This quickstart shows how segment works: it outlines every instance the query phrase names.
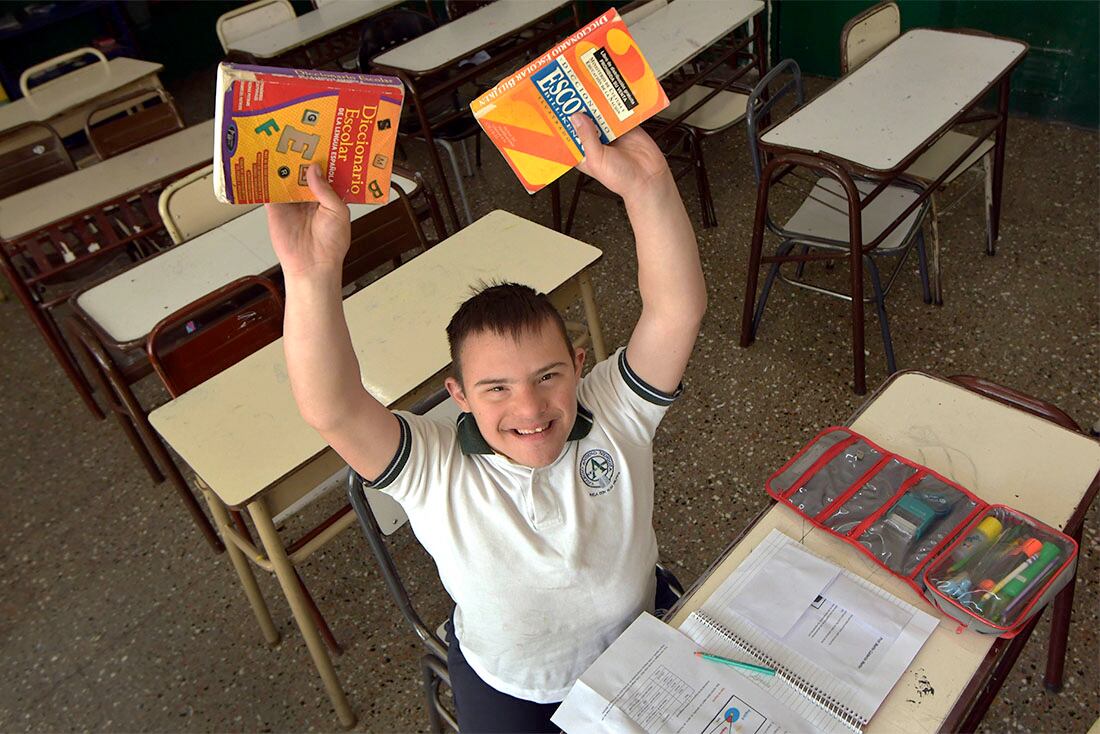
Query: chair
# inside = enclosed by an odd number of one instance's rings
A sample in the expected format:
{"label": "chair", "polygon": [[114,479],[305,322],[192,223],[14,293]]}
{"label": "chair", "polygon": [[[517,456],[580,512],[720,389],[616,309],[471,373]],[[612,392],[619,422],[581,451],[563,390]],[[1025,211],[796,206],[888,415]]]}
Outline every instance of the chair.
{"label": "chair", "polygon": [[103,160],[153,141],[184,128],[183,120],[171,96],[162,89],[146,89],[106,103],[91,111],[86,119],[84,130],[98,158]]}
{"label": "chair", "polygon": [[[102,70],[105,75],[109,75],[109,62],[105,55],[98,49],[91,47],[83,47],[49,59],[26,69],[21,74],[19,80],[20,91],[25,98],[32,101],[32,88],[44,86],[65,73],[57,74],[49,73],[66,64],[90,55],[96,58],[95,64],[102,64]],[[32,82],[40,75],[45,75],[43,79],[32,87]]]}
{"label": "chair", "polygon": [[[975,137],[959,132],[949,130],[905,171],[907,175],[929,186],[946,173],[940,188],[945,187],[980,161],[984,171],[986,200],[987,254],[994,255],[994,243],[992,237],[990,198],[988,192],[992,191],[993,151],[995,141],[992,136],[981,141],[963,161],[948,172],[949,167],[977,141]],[[854,70],[900,35],[900,12],[897,3],[890,1],[877,4],[850,19],[841,32],[841,75],[846,74]],[[940,207],[935,193],[931,194],[932,270],[933,302],[939,305],[943,304],[939,225]]]}
{"label": "chair", "polygon": [[[459,142],[466,168],[466,175],[472,177],[474,173],[465,145],[466,140],[474,137],[476,165],[481,166],[481,129],[466,104],[460,100],[457,92],[426,103],[423,115],[429,120],[432,138],[447,154],[451,162],[459,195],[468,224],[473,221],[472,215],[454,148]],[[428,16],[407,8],[397,8],[375,15],[363,28],[359,51],[359,71],[370,74],[372,59],[386,51],[401,45],[436,28],[436,22]],[[424,139],[416,103],[415,94],[411,94],[403,109],[399,127],[400,135]],[[440,74],[422,77],[422,88],[431,89],[441,78]]]}
{"label": "chair", "polygon": [[[146,352],[150,363],[172,397],[178,397],[282,336],[283,298],[271,280],[257,276],[246,276],[218,289],[162,319],[146,338]],[[244,551],[244,556],[262,568],[274,572],[274,567],[261,546],[255,543],[241,513],[225,507],[199,476],[195,480],[203,493],[225,544]],[[307,486],[296,475],[275,491],[278,496],[271,500],[275,526],[279,525],[340,483],[331,479]],[[349,506],[344,506],[286,547],[294,570],[322,545],[353,521]],[[266,638],[273,644],[278,638],[265,603],[247,564],[237,562],[239,557],[235,552],[232,556],[239,577]],[[314,621],[329,647],[338,654],[343,652],[298,574],[298,582]]]}
{"label": "chair", "polygon": [[259,0],[223,14],[216,20],[216,32],[224,52],[228,53],[230,45],[234,42],[285,21],[294,19],[296,14],[288,0]]}
{"label": "chair", "polygon": [[12,195],[49,181],[76,170],[76,166],[57,132],[47,124],[39,122],[28,122],[12,129],[0,136],[0,199]]}
{"label": "chair", "polygon": [[[443,703],[440,693],[441,684],[451,685],[446,663],[448,642],[444,622],[434,630],[426,625],[410,597],[396,565],[386,546],[385,538],[399,531],[408,519],[398,502],[385,493],[367,486],[361,476],[349,467],[347,474],[347,493],[364,535],[380,569],[387,589],[402,614],[426,649],[420,661],[421,679],[429,722],[429,732],[442,733],[444,723],[450,731],[459,732],[456,715]],[[415,414],[424,415],[438,422],[455,421],[459,414],[458,405],[449,400],[447,390],[437,390],[408,409]],[[676,597],[682,596],[683,589],[678,580],[659,563],[656,572],[665,580]]]}
{"label": "chair", "polygon": [[206,232],[255,208],[258,204],[248,205],[226,204],[218,200],[213,194],[213,164],[189,174],[167,186],[160,194],[158,202],[158,211],[169,235],[176,245]]}
{"label": "chair", "polygon": [[[830,177],[822,177],[813,183],[812,189],[790,219],[781,228],[773,222],[769,213],[765,213],[767,228],[782,239],[776,253],[779,258],[789,256],[797,244],[804,256],[811,248],[836,253],[839,259],[850,255],[847,200],[838,181]],[[917,247],[925,303],[931,302],[921,222],[928,206],[922,205],[916,209],[888,235],[880,245],[862,258],[871,280],[873,296],[862,300],[873,301],[877,308],[889,375],[897,370],[885,306],[885,299],[913,245]],[[760,186],[763,167],[762,153],[758,144],[758,130],[761,121],[772,115],[779,101],[793,99],[792,112],[803,104],[804,96],[800,69],[793,60],[787,59],[776,65],[756,86],[749,97],[747,115],[748,140],[755,178]],[[920,189],[896,183],[888,187],[862,212],[863,240],[868,243],[878,237],[889,224],[921,194]],[[798,261],[798,269],[793,279],[781,273],[782,259],[772,264],[757,302],[751,328],[752,337],[758,331],[771,286],[777,277],[791,285],[850,301],[853,295],[802,281],[802,261]],[[891,257],[898,260],[884,287],[875,260],[880,257]],[[874,190],[876,183],[857,179],[856,186],[863,196]],[[784,74],[791,78],[781,85],[775,83]]]}

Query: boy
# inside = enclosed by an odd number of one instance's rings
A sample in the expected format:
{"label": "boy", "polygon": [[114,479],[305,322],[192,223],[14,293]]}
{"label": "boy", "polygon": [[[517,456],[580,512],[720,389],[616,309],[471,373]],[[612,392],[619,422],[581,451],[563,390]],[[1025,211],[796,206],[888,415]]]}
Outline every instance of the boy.
{"label": "boy", "polygon": [[578,168],[623,198],[636,239],[642,313],[626,346],[581,379],[585,353],[571,346],[560,317],[542,294],[510,283],[487,288],[462,305],[447,328],[454,368],[446,388],[465,413],[454,427],[387,410],[363,388],[340,298],[341,264],[350,240],[349,211],[312,166],[307,180],[319,203],[268,205],[269,229],[286,278],[285,349],[292,388],[302,415],[359,474],[403,503],[416,536],[434,558],[443,584],[455,601],[448,664],[462,731],[557,731],[548,719],[577,677],[641,611],[654,608],[657,549],[653,527],[652,438],[662,415],[677,394],[707,303],[695,236],[664,156],[640,128],[605,147],[587,116],[572,118],[587,155]]}

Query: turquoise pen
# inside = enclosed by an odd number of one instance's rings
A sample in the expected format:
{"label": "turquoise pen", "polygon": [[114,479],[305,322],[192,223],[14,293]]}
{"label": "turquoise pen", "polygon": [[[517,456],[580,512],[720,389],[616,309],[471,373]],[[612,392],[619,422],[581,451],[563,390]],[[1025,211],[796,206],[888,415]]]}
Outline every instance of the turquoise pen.
{"label": "turquoise pen", "polygon": [[694,655],[705,660],[744,670],[760,673],[767,675],[773,676],[777,673],[775,669],[761,665],[743,662],[700,651],[696,651]]}

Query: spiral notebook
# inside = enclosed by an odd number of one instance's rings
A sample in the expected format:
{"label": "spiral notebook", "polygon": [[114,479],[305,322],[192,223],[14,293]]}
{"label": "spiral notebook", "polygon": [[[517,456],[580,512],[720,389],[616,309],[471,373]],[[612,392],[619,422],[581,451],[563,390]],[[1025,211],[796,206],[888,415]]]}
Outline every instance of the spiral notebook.
{"label": "spiral notebook", "polygon": [[776,677],[750,676],[750,681],[822,732],[861,732],[902,675],[937,624],[938,620],[871,583],[813,555],[794,540],[775,529],[680,627],[680,631],[707,651],[731,657],[758,661],[777,670]]}

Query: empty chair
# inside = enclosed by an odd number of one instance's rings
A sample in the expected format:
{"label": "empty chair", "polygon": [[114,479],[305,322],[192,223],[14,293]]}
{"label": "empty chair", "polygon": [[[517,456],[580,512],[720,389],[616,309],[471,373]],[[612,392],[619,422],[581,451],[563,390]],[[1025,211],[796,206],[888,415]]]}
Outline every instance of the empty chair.
{"label": "empty chair", "polygon": [[4,198],[54,179],[76,170],[76,166],[55,130],[45,123],[29,122],[14,128],[0,135],[0,198]]}
{"label": "empty chair", "polygon": [[99,159],[103,160],[140,146],[182,129],[184,124],[176,105],[168,93],[160,89],[145,89],[106,103],[91,111],[85,121],[85,133]]}
{"label": "empty chair", "polygon": [[224,52],[228,53],[230,45],[236,41],[288,20],[295,18],[296,14],[288,0],[259,0],[221,15],[216,22],[216,32]]}
{"label": "empty chair", "polygon": [[[797,260],[780,260],[772,264],[758,299],[751,323],[750,337],[754,337],[759,328],[770,289],[777,277],[791,285],[849,301],[855,297],[875,304],[878,313],[889,375],[897,370],[884,300],[912,247],[917,246],[925,303],[930,301],[924,245],[921,223],[927,207],[926,203],[918,207],[886,236],[881,244],[862,256],[862,263],[871,280],[872,295],[864,298],[862,279],[853,284],[854,294],[803,281],[801,263],[794,278],[781,273],[782,264],[797,264]],[[848,260],[851,252],[848,202],[840,182],[824,175],[817,180],[793,215],[781,226],[777,226],[765,211],[767,229],[782,239],[775,253],[778,258],[792,257],[792,250],[798,245],[803,256],[810,250],[837,253],[837,259]],[[754,174],[759,185],[773,185],[770,181],[761,184],[763,161],[757,135],[761,119],[776,113],[778,103],[793,103],[790,113],[802,105],[804,98],[800,68],[790,59],[781,62],[758,83],[749,97],[747,115],[748,139]],[[922,192],[919,188],[896,184],[889,186],[862,211],[862,238],[864,243],[874,241]],[[875,262],[882,257],[893,257],[897,262],[884,283]],[[862,198],[876,188],[874,181],[855,180],[855,184]],[[783,76],[790,76],[786,82],[778,83]],[[854,327],[862,332],[861,323]],[[751,257],[760,257],[757,251]]]}
{"label": "empty chair", "polygon": [[[948,172],[948,168],[968,149],[975,144],[976,138],[960,132],[949,130],[906,170],[906,174],[928,185],[932,184],[946,174],[941,186],[947,186],[960,175],[980,162],[984,171],[986,199],[987,254],[994,254],[991,223],[992,157],[995,140],[992,135],[979,142],[962,162]],[[846,74],[855,70],[869,58],[900,36],[900,10],[894,1],[877,4],[850,19],[843,28],[841,36],[841,73]],[[933,301],[939,305],[943,303],[941,266],[940,261],[939,205],[935,192],[931,196],[931,223],[933,247],[932,269]]]}
{"label": "empty chair", "polygon": [[43,80],[33,85],[39,75],[43,75],[52,70],[86,56],[95,56],[95,64],[100,65],[104,74],[109,74],[109,62],[105,55],[98,49],[91,47],[83,47],[46,60],[24,70],[21,74],[19,80],[20,91],[25,98],[33,100],[33,89],[45,86],[56,79],[58,75]]}
{"label": "empty chair", "polygon": [[171,239],[176,244],[189,240],[249,211],[259,205],[230,205],[219,201],[213,194],[213,168],[211,164],[172,183],[161,192],[158,203],[158,210]]}

